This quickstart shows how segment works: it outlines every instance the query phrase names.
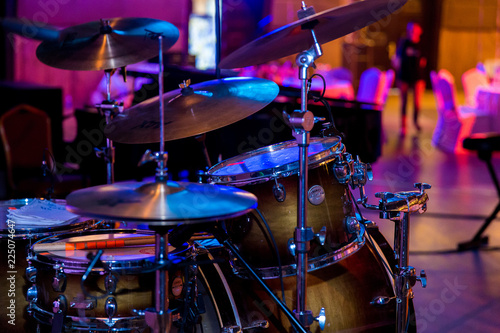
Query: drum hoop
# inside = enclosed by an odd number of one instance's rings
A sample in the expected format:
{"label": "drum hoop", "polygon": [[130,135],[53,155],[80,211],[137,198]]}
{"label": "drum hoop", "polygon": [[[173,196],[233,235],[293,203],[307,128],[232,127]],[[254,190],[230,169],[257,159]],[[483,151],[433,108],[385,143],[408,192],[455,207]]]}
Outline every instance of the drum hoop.
{"label": "drum hoop", "polygon": [[[232,175],[214,175],[213,172],[248,157],[260,155],[271,152],[284,149],[297,143],[295,139],[277,144],[257,149],[232,158],[228,159],[217,164],[208,170],[209,182],[219,184],[227,184],[237,186],[249,185],[259,183],[278,178],[284,178],[299,173],[299,160],[287,164],[279,165],[263,170]],[[345,148],[341,141],[338,137],[327,137],[323,138],[311,138],[311,143],[334,142],[335,144],[324,150],[313,155],[308,156],[309,169],[313,169],[332,160],[337,155],[345,152]]]}
{"label": "drum hoop", "polygon": [[[48,265],[53,267],[57,265],[61,266],[65,273],[73,274],[74,273],[78,274],[86,271],[89,261],[85,261],[80,259],[71,259],[62,256],[51,254],[42,254],[34,251],[34,246],[49,239],[57,239],[88,235],[117,233],[122,234],[141,234],[154,235],[154,233],[148,230],[116,229],[104,229],[102,230],[93,230],[90,232],[80,232],[75,235],[69,233],[43,238],[33,244],[29,249],[30,255],[30,260],[37,262],[43,265]],[[150,257],[141,259],[125,260],[114,260],[104,261],[106,268],[100,267],[93,268],[93,272],[103,273],[108,269],[112,271],[119,271],[122,275],[124,270],[128,274],[134,274],[139,273],[146,268],[154,266],[155,254]],[[178,255],[182,253],[187,253],[193,246],[186,246],[169,253],[169,255]]]}
{"label": "drum hoop", "polygon": [[[129,332],[134,328],[146,328],[145,320],[143,316],[137,315],[138,316],[122,317],[115,317],[110,319],[102,317],[87,317],[65,316],[65,327],[74,330],[96,330],[106,332],[122,332],[120,331]],[[28,310],[35,319],[42,324],[51,325],[53,320],[54,314],[41,308],[35,303],[30,303]],[[69,318],[70,322],[67,322]],[[112,326],[108,325],[112,323]]]}
{"label": "drum hoop", "polygon": [[[308,260],[308,266],[307,271],[310,272],[335,264],[350,256],[360,250],[365,245],[366,241],[365,230],[364,226],[361,226],[360,237],[346,245],[334,251]],[[282,266],[281,275],[280,272],[279,267],[275,267],[255,268],[256,270],[263,279],[272,279],[274,278],[295,276],[297,273],[297,268],[296,264]],[[240,278],[251,279],[251,277],[246,269],[242,267],[233,264],[234,260],[232,260],[231,264],[234,274],[240,277]]]}
{"label": "drum hoop", "polygon": [[[44,237],[52,235],[56,233],[60,234],[78,230],[85,228],[95,223],[95,220],[87,217],[80,217],[76,218],[77,222],[54,226],[52,227],[20,227],[16,225],[15,229],[16,233],[13,235],[14,239],[30,239]],[[0,206],[7,206],[11,207],[18,206],[25,206],[38,198],[25,198],[21,199],[13,199],[2,201],[0,202]],[[60,199],[52,199],[51,202],[66,206],[66,200]],[[9,234],[0,233],[0,239],[10,237]]]}

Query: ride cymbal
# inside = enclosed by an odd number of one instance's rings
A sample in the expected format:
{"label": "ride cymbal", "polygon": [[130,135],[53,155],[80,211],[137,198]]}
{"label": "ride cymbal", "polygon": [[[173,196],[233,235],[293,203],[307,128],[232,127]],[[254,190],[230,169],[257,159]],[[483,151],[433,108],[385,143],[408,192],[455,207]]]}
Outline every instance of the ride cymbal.
{"label": "ride cymbal", "polygon": [[[205,133],[231,124],[247,117],[260,110],[275,99],[279,92],[279,86],[272,81],[259,78],[232,77],[204,82],[169,92],[163,94],[164,107],[165,141],[180,139]],[[132,107],[119,114],[105,127],[104,132],[107,137],[116,142],[123,143],[151,143],[160,142],[159,97],[157,96]]]}
{"label": "ride cymbal", "polygon": [[152,58],[158,55],[159,43],[156,37],[161,33],[163,40],[163,50],[165,51],[175,44],[179,36],[179,31],[173,24],[159,20],[147,18],[113,18],[113,19],[97,21],[70,27],[61,31],[60,41],[46,41],[41,43],[36,50],[37,59],[49,66],[61,69],[74,70],[102,70],[118,68]]}
{"label": "ride cymbal", "polygon": [[240,68],[264,63],[307,50],[314,44],[313,38],[310,29],[314,29],[318,43],[323,44],[372,24],[389,15],[404,5],[408,0],[365,0],[327,10],[304,18],[282,27],[267,34],[243,46],[221,60],[219,67],[227,69],[234,68]]}
{"label": "ride cymbal", "polygon": [[242,215],[257,206],[257,198],[252,194],[243,190],[227,186],[193,183],[168,181],[166,182],[159,181],[155,182],[135,182],[117,183],[86,188],[71,193],[66,199],[67,209],[76,214],[121,220],[145,221],[144,223],[161,226],[166,225],[175,225],[179,223],[195,223],[208,222]]}

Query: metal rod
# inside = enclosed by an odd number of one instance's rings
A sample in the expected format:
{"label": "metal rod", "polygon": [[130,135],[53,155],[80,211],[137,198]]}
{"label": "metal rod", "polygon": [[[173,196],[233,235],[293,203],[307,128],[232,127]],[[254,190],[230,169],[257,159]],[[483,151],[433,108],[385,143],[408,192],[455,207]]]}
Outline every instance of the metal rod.
{"label": "metal rod", "polygon": [[[158,320],[156,328],[158,328],[158,332],[162,333],[170,331],[169,310],[168,312],[169,304],[169,300],[167,292],[168,288],[168,271],[164,268],[156,270],[156,283],[155,306],[156,315]],[[155,249],[156,255],[156,264],[163,267],[168,259],[168,233],[165,231],[156,231],[155,237],[156,239]]]}
{"label": "metal rod", "polygon": [[265,291],[273,300],[288,318],[290,322],[297,332],[309,332],[303,326],[295,317],[293,313],[288,309],[274,293],[265,283],[262,279],[255,271],[247,262],[243,257],[236,246],[235,246],[227,239],[222,242],[237,258],[241,264],[245,267],[254,279],[262,286]]}
{"label": "metal rod", "polygon": [[[163,98],[164,86],[164,76],[163,53],[163,44],[162,42],[163,36],[159,34],[158,38],[159,42],[159,75],[158,79],[159,85],[159,94],[160,128],[160,155],[163,156],[165,152],[165,135],[164,130],[165,132],[164,119],[164,102]],[[158,174],[161,176],[166,176],[166,167],[164,158],[159,158],[158,163]]]}
{"label": "metal rod", "polygon": [[[308,152],[309,132],[302,132],[302,141],[299,145],[299,182],[298,186],[299,190],[298,201],[298,233],[302,239],[297,239],[298,244],[297,263],[297,313],[302,315],[306,310],[306,299],[307,277],[308,245],[308,241],[303,239],[306,233],[307,223],[307,202],[306,204],[308,177],[308,161],[307,156]],[[303,325],[308,326],[307,323],[302,322]],[[301,242],[306,244],[300,244]]]}
{"label": "metal rod", "polygon": [[107,101],[110,102],[111,102],[111,71],[109,70],[105,70],[106,84],[106,91]]}
{"label": "metal rod", "polygon": [[[113,145],[113,141],[111,139],[107,138],[106,139],[106,151],[104,155],[106,160],[107,170],[107,184],[111,184],[114,183],[115,175],[114,171],[115,155],[115,149]],[[106,124],[110,124],[112,117],[111,115],[113,113],[109,110],[104,110]]]}
{"label": "metal rod", "polygon": [[409,279],[410,275],[408,271],[408,265],[409,263],[408,259],[409,229],[409,212],[404,212],[401,220],[396,223],[400,224],[399,232],[397,234],[399,246],[398,265],[398,269],[396,277],[396,310],[397,320],[396,324],[398,333],[406,332],[408,321],[408,317],[409,301],[411,292],[411,288]]}
{"label": "metal rod", "polygon": [[215,20],[216,42],[216,78],[219,79],[221,78],[219,65],[221,58],[221,52],[222,30],[222,0],[215,0],[216,7]]}

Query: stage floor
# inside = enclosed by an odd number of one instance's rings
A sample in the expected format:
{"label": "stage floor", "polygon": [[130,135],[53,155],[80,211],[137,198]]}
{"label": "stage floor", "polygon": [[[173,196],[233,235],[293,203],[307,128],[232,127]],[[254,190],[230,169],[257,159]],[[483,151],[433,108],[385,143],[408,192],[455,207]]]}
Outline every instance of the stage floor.
{"label": "stage floor", "polygon": [[[407,135],[402,140],[399,136],[399,100],[396,91],[389,98],[383,115],[384,137],[382,156],[372,165],[374,178],[366,187],[370,203],[377,203],[376,192],[385,191],[394,192],[412,190],[414,182],[425,182],[432,185],[432,189],[428,190],[429,199],[427,212],[421,215],[411,215],[410,246],[410,265],[419,270],[425,269],[429,285],[424,290],[418,283],[414,288],[414,302],[419,333],[443,332],[498,332],[500,325],[500,248],[500,225],[497,217],[483,234],[489,236],[489,245],[477,251],[457,252],[457,244],[472,239],[488,215],[492,212],[499,200],[485,163],[479,160],[476,153],[448,154],[431,147],[431,138],[437,118],[434,98],[431,91],[426,92],[420,117],[422,129],[418,134],[410,121]],[[392,244],[393,234],[393,222],[386,220],[379,220],[378,213],[364,211],[366,217],[376,222],[385,236]],[[493,161],[496,171],[500,176],[500,156],[496,155]],[[459,96],[459,102],[463,102],[463,96]],[[413,115],[410,108],[409,119]]]}

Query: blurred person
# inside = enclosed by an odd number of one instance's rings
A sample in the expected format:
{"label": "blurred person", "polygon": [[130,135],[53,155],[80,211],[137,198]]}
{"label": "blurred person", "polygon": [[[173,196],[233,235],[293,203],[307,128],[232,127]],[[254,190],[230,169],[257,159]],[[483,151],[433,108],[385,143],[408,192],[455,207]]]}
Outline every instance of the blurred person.
{"label": "blurred person", "polygon": [[400,91],[401,103],[401,121],[400,136],[406,135],[406,121],[408,93],[411,89],[413,92],[413,104],[414,106],[413,121],[417,131],[421,130],[418,120],[421,99],[425,86],[423,71],[426,65],[426,58],[422,56],[422,52],[420,46],[420,42],[422,31],[421,27],[418,23],[412,22],[408,22],[406,30],[406,36],[399,41],[392,64],[396,72],[396,79],[397,85]]}

